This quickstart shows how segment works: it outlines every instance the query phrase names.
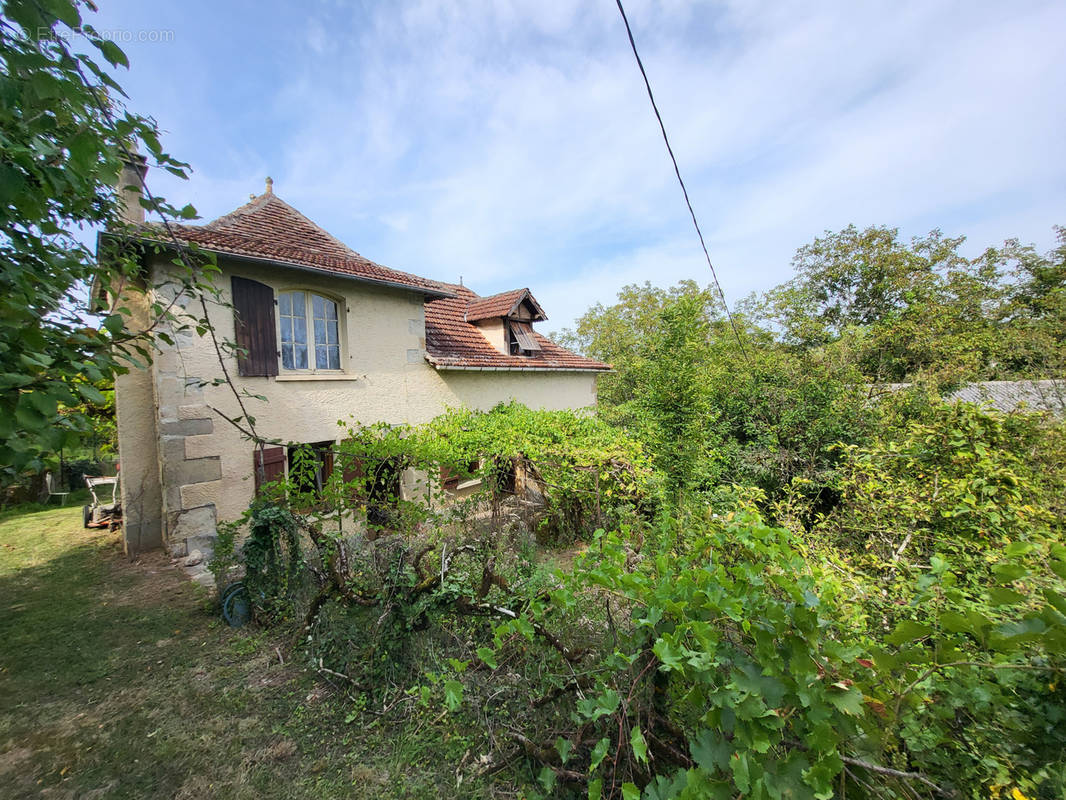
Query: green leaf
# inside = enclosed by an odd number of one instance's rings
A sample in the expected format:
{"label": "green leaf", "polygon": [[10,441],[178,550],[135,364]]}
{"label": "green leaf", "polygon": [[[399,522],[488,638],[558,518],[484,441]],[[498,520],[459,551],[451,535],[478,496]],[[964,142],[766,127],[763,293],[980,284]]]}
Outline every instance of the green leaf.
{"label": "green leaf", "polygon": [[554,788],[556,783],[557,777],[554,771],[549,766],[543,766],[538,775],[538,781],[545,790],[550,793]]}
{"label": "green leaf", "polygon": [[589,772],[595,771],[606,755],[610,743],[608,738],[606,737],[600,739],[591,751]]}
{"label": "green leaf", "polygon": [[1028,569],[1022,565],[1014,563],[1004,562],[995,565],[992,570],[1000,582],[1007,583],[1015,581],[1028,574]]}
{"label": "green leaf", "polygon": [[601,695],[579,701],[578,706],[578,711],[593,721],[601,717],[614,713],[618,708],[620,701],[619,695],[613,689],[608,689]]}
{"label": "green leaf", "polygon": [[123,329],[125,321],[123,316],[120,314],[112,314],[105,318],[103,322],[103,327],[113,335],[118,335]]}
{"label": "green leaf", "polygon": [[461,706],[463,699],[463,687],[461,683],[455,680],[449,680],[444,683],[445,702],[449,711],[454,712]]}
{"label": "green leaf", "polygon": [[630,743],[635,756],[639,762],[643,763],[647,762],[647,743],[639,725],[632,728],[630,739]]}
{"label": "green leaf", "polygon": [[80,394],[88,401],[97,405],[105,405],[107,401],[103,393],[90,384],[84,383],[78,383],[77,388]]}
{"label": "green leaf", "polygon": [[497,669],[496,652],[494,649],[487,647],[481,647],[476,650],[478,658],[490,668],[494,670]]}
{"label": "green leaf", "polygon": [[600,800],[602,793],[602,779],[598,778],[588,781],[588,800]]}
{"label": "green leaf", "polygon": [[990,601],[993,606],[1001,606],[1014,605],[1025,600],[1025,596],[1014,590],[1004,587],[995,587],[989,590],[989,597]]}
{"label": "green leaf", "polygon": [[630,782],[625,782],[622,786],[622,796],[623,800],[639,800],[641,792],[639,788],[634,784]]}
{"label": "green leaf", "polygon": [[653,644],[653,652],[667,669],[672,670],[677,670],[683,667],[684,659],[684,653],[680,648],[667,638],[660,638]]}
{"label": "green leaf", "polygon": [[945,611],[940,615],[939,620],[940,625],[946,630],[954,633],[965,632],[969,632],[973,630],[973,625],[967,617],[955,611]]}
{"label": "green leaf", "polygon": [[712,775],[718,770],[727,770],[729,763],[729,759],[733,751],[732,745],[717,730],[704,729],[690,744],[690,749],[694,762],[702,769]]}
{"label": "green leaf", "polygon": [[1043,595],[1047,602],[1062,614],[1066,616],[1066,596],[1050,589],[1043,589]]}
{"label": "green leaf", "polygon": [[66,0],[44,0],[40,4],[44,10],[72,29],[76,29],[80,27],[81,23],[81,18],[76,5]]}
{"label": "green leaf", "polygon": [[730,760],[730,766],[732,771],[734,782],[738,790],[742,792],[747,793],[750,787],[750,769],[746,753],[741,752],[733,755]]}
{"label": "green leaf", "polygon": [[862,714],[863,708],[863,695],[855,686],[844,687],[839,684],[834,684],[829,687],[826,695],[829,702],[841,711],[852,716],[858,716]]}
{"label": "green leaf", "polygon": [[562,764],[566,764],[569,759],[573,746],[569,739],[561,737],[557,737],[554,744],[555,748],[559,754]]}
{"label": "green leaf", "polygon": [[898,645],[918,640],[927,636],[932,632],[932,626],[909,620],[905,620],[896,625],[892,633],[884,638],[890,644]]}
{"label": "green leaf", "polygon": [[1033,550],[1033,546],[1031,543],[1023,541],[1018,541],[1009,543],[1004,551],[1004,554],[1009,557],[1021,556],[1027,554]]}
{"label": "green leaf", "polygon": [[113,66],[121,66],[129,68],[129,62],[127,57],[123,51],[114,41],[108,40],[94,40],[94,44],[98,47],[105,59]]}

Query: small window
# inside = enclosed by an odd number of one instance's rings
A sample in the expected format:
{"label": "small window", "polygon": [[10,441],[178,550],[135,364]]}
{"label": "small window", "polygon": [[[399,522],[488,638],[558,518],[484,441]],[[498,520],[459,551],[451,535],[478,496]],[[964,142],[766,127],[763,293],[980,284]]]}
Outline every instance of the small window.
{"label": "small window", "polygon": [[304,291],[279,292],[279,308],[282,366],[289,370],[340,370],[339,315],[338,304],[333,300],[320,295]]}

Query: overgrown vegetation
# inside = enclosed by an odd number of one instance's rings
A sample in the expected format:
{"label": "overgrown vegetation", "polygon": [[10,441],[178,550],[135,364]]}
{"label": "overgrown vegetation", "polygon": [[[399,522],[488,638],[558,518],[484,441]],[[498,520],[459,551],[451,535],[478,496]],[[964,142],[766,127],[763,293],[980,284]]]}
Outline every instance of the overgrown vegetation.
{"label": "overgrown vegetation", "polygon": [[24,510],[0,518],[0,695],[0,796],[8,800],[51,797],[163,800],[203,798],[242,800],[433,798],[453,793],[474,799],[493,796],[488,781],[456,787],[455,767],[471,741],[435,708],[402,716],[382,716],[380,706],[355,714],[348,698],[303,669],[283,630],[229,629],[218,617],[214,604],[159,552],[129,562],[116,533],[82,529],[79,507]]}
{"label": "overgrown vegetation", "polygon": [[[155,121],[123,106],[124,95],[111,70],[129,65],[125,54],[111,39],[98,33],[84,16],[96,8],[83,0],[4,0],[0,22],[0,256],[5,267],[0,272],[0,488],[42,468],[52,454],[84,444],[90,448],[100,444],[99,409],[106,407],[113,376],[147,365],[157,339],[169,342],[169,333],[195,328],[204,333],[204,319],[174,313],[174,305],[150,300],[142,319],[134,319],[132,310],[149,295],[138,249],[119,244],[127,227],[119,178],[124,162],[141,147],[156,167],[185,178],[188,166],[164,150]],[[214,269],[209,257],[175,262],[173,294],[178,298],[211,294],[210,278]],[[157,196],[143,203],[171,220],[196,216],[191,205],[178,209]],[[98,259],[90,233],[108,231]]]}
{"label": "overgrown vegetation", "polygon": [[[587,417],[504,407],[488,414],[453,413],[422,429],[351,430],[334,457],[360,464],[312,509],[299,474],[250,511],[245,561],[253,597],[267,617],[296,623],[309,667],[344,686],[355,708],[440,708],[460,731],[483,730],[474,747],[485,755],[477,764],[461,764],[475,781],[518,764],[531,764],[537,780],[524,791],[569,796],[672,797],[989,796],[1056,797],[1063,787],[1064,699],[1059,678],[1066,667],[1066,549],[1061,545],[1063,429],[1036,416],[1006,416],[911,394],[867,409],[864,445],[837,445],[827,489],[836,499],[788,489],[772,500],[762,488],[685,487],[640,476],[641,447]],[[429,478],[404,493],[419,513],[396,514],[391,525],[367,524],[375,464],[401,463]],[[579,534],[598,501],[597,518],[613,523],[586,535],[583,552],[568,569],[548,570],[532,546],[541,524],[556,532],[561,497]],[[533,455],[558,466],[535,479],[539,513],[521,515],[522,487],[501,479],[501,463]],[[592,454],[626,478],[617,485],[601,470],[599,492],[578,461],[560,471],[561,454]],[[443,491],[440,480],[463,466],[480,488],[461,499]]]}
{"label": "overgrown vegetation", "polygon": [[[669,290],[627,286],[614,307],[593,307],[563,341],[616,367],[602,382],[598,417],[501,407],[489,413],[453,412],[421,428],[350,425],[334,447],[295,446],[286,479],[264,488],[245,518],[224,528],[213,568],[223,583],[240,576],[259,621],[289,634],[304,664],[339,691],[347,722],[388,727],[414,717],[448,767],[447,782],[392,769],[373,794],[434,793],[500,780],[517,794],[598,797],[882,797],[1057,798],[1066,793],[1066,548],[1063,543],[1066,437],[1061,421],[941,403],[942,392],[970,379],[1063,378],[1066,331],[1066,233],[1047,255],[1013,241],[971,259],[939,231],[905,244],[891,228],[851,229],[823,235],[797,253],[795,279],[740,309],[735,336],[711,293],[689,282]],[[122,232],[118,171],[137,141],[158,165],[183,176],[187,166],[163,151],[154,123],[120,106],[121,90],[104,66],[67,46],[71,38],[91,44],[110,67],[126,65],[122,51],[82,22],[87,3],[9,1],[0,20],[0,129],[3,133],[0,318],[0,484],[42,467],[51,454],[99,432],[106,440],[109,379],[150,359],[157,322],[208,334],[209,322],[152,303],[145,333],[132,329],[129,302],[146,292],[137,253],[119,247],[98,262],[77,236],[86,225]],[[61,689],[93,704],[110,678],[130,679],[140,702],[157,696],[92,646],[126,624],[167,650],[173,616],[99,612],[73,633],[78,657],[56,652],[50,626],[96,599],[82,568],[99,568],[98,558],[73,557],[48,567],[64,585],[24,604],[21,579],[4,576],[15,613],[6,666],[26,692]],[[87,761],[91,779],[73,792],[109,791],[108,763],[126,763],[126,750],[105,741],[100,758],[60,747],[61,755]],[[210,269],[179,258],[186,270],[169,296],[210,294]],[[214,786],[176,784],[182,767],[160,777],[136,771],[123,791],[178,786],[204,795]],[[122,732],[130,741],[177,733],[149,714]],[[151,747],[131,751],[166,765],[169,754],[208,763],[213,752]],[[66,768],[54,760],[34,764],[34,780],[60,787]],[[298,792],[318,796],[317,762],[300,764]],[[107,309],[84,299],[92,283],[114,290]],[[251,767],[255,791],[269,792],[274,771]],[[5,717],[7,740],[35,735],[23,722]],[[338,733],[319,741],[327,760],[342,759]],[[52,728],[81,718],[61,715],[30,721]],[[155,209],[175,219],[196,213],[156,202]],[[99,331],[84,325],[85,310],[102,313]],[[172,656],[177,665],[191,659],[188,641]],[[111,640],[124,655],[145,643]]]}

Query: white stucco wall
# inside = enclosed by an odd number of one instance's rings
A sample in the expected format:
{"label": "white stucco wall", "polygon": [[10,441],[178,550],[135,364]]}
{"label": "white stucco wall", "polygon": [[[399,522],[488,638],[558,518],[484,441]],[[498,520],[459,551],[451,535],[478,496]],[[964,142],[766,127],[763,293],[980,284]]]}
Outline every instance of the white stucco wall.
{"label": "white stucco wall", "polygon": [[509,352],[506,333],[503,319],[491,318],[490,319],[480,320],[474,323],[492,346],[500,352],[506,354]]}
{"label": "white stucco wall", "polygon": [[[255,418],[255,430],[260,437],[296,442],[336,440],[344,434],[337,420],[420,424],[454,406],[486,409],[513,399],[537,409],[584,408],[595,404],[595,373],[586,372],[439,372],[426,362],[423,296],[418,293],[263,265],[249,265],[221,260],[223,275],[218,280],[223,304],[230,300],[230,276],[236,275],[266,283],[277,292],[292,289],[312,290],[337,299],[341,309],[341,356],[344,375],[280,374],[278,378],[238,377],[235,357],[224,358],[238,392],[266,396],[269,402],[244,397],[247,413]],[[185,540],[212,534],[215,521],[233,519],[243,512],[254,495],[253,445],[224,418],[242,414],[229,386],[196,386],[221,375],[219,360],[209,338],[190,334],[176,336],[176,346],[157,355],[153,368],[165,537],[177,553]],[[220,340],[234,339],[233,311],[213,303],[208,314]],[[165,267],[156,267],[157,281]],[[198,304],[189,311],[199,317]],[[126,448],[137,445],[129,438]]]}

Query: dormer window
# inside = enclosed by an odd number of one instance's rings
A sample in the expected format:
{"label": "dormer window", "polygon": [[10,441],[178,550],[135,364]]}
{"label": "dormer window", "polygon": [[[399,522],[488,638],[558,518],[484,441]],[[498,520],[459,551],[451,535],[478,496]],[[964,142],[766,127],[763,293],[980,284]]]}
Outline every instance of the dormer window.
{"label": "dormer window", "polygon": [[466,321],[480,328],[488,341],[501,353],[514,356],[534,357],[541,354],[542,348],[532,327],[532,323],[547,320],[543,310],[527,289],[519,289],[488,297],[471,300],[465,312]]}
{"label": "dormer window", "polygon": [[340,370],[339,318],[338,304],[332,299],[306,291],[299,290],[278,293],[282,368],[289,370]]}

